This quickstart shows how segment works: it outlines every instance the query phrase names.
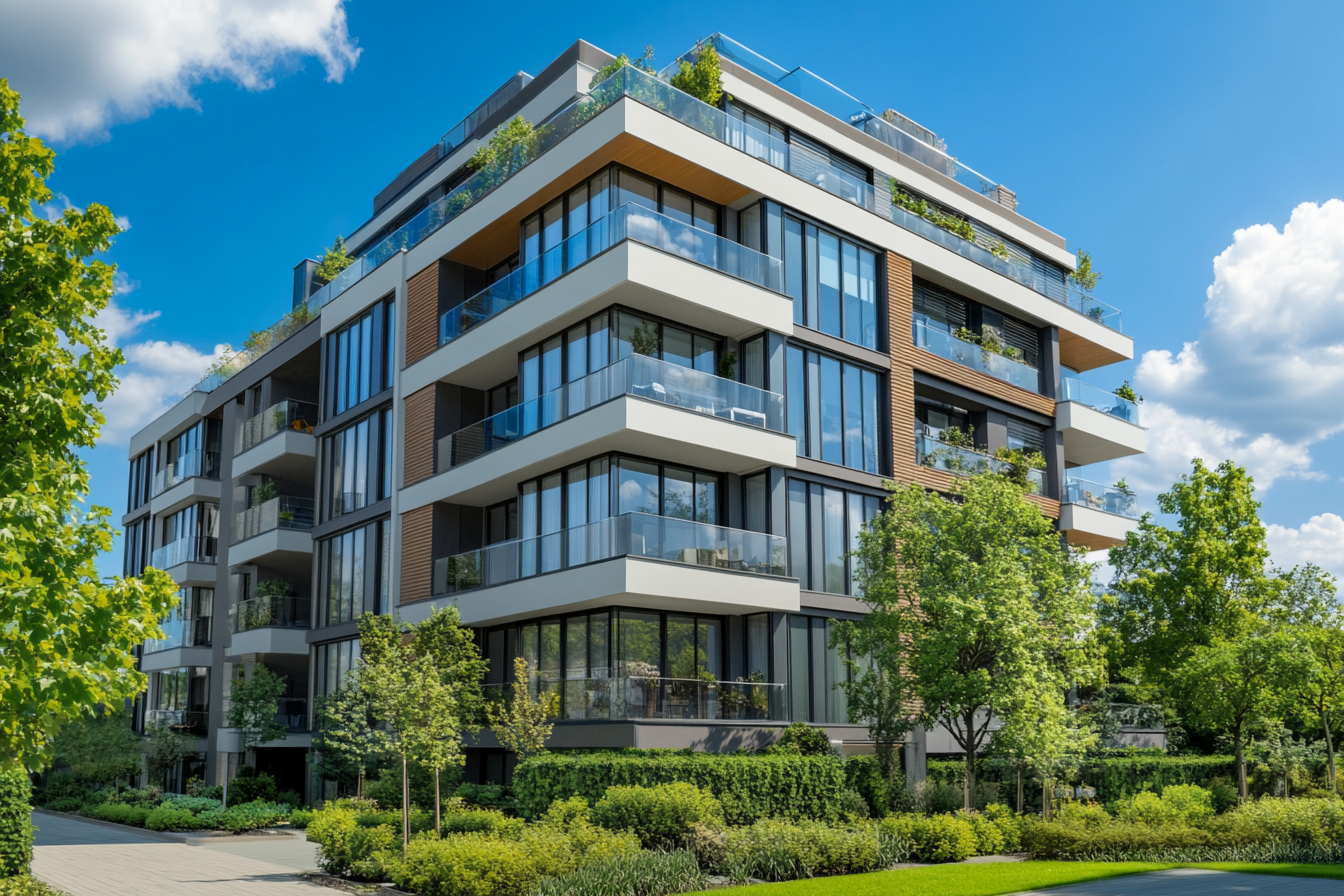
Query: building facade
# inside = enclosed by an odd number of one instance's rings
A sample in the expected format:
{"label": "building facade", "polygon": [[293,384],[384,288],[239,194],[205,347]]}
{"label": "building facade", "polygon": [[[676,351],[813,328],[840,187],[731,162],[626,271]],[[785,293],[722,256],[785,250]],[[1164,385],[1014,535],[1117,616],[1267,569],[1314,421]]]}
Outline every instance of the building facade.
{"label": "building facade", "polygon": [[[377,194],[371,218],[347,239],[356,261],[328,284],[309,260],[294,269],[294,313],[269,341],[209,378],[132,439],[125,572],[165,568],[182,587],[182,605],[140,660],[151,681],[141,714],[199,736],[200,758],[181,770],[217,783],[239,759],[237,734],[224,725],[229,681],[261,662],[287,679],[280,711],[290,736],[258,750],[256,764],[296,789],[305,786],[312,700],[335,689],[359,656],[355,619],[367,610],[415,621],[450,603],[476,631],[496,688],[524,655],[561,703],[555,746],[690,746],[717,751],[762,744],[792,720],[825,725],[834,740],[862,747],[867,729],[847,722],[844,658],[829,644],[832,625],[863,613],[846,553],[880,506],[888,479],[946,491],[960,475],[999,466],[999,448],[1043,454],[1030,495],[1071,543],[1096,549],[1119,543],[1137,515],[1132,493],[1088,480],[1087,466],[1145,450],[1135,406],[1102,386],[1096,370],[1134,355],[1117,312],[1077,286],[1066,240],[1017,213],[1017,195],[952,158],[936,135],[892,110],[878,112],[803,69],[786,70],[718,34],[725,98],[712,108],[653,74],[627,66],[596,80],[613,57],[580,40],[535,78],[519,73]],[[498,127],[518,116],[537,126],[529,143],[477,171],[465,164]],[[486,734],[470,752],[468,780],[501,780],[509,759]]]}

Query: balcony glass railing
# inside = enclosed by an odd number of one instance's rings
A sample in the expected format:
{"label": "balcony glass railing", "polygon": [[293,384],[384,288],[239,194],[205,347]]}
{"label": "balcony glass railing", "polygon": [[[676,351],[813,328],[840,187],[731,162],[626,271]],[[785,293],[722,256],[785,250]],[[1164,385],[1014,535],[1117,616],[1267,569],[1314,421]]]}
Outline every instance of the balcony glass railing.
{"label": "balcony glass railing", "polygon": [[165,639],[156,639],[146,640],[143,652],[147,654],[163,650],[184,647],[211,646],[211,621],[209,617],[181,619],[175,610],[166,621],[161,622],[160,626],[166,635]]}
{"label": "balcony glass railing", "polygon": [[231,626],[234,634],[262,628],[283,628],[306,629],[310,627],[310,599],[291,596],[263,596],[237,602],[230,610]]}
{"label": "balcony glass railing", "polygon": [[437,471],[443,471],[493,451],[613,399],[627,395],[777,432],[784,432],[782,396],[741,383],[642,355],[632,355],[593,373],[450,434],[437,443]]}
{"label": "balcony glass railing", "polygon": [[199,477],[209,479],[218,479],[220,474],[219,451],[203,449],[197,449],[180,457],[155,473],[152,495],[156,496],[190,478]]}
{"label": "balcony glass railing", "polygon": [[193,536],[180,539],[162,546],[152,552],[149,565],[159,569],[167,570],[174,566],[187,562],[215,563],[217,555],[217,538],[210,536]]}
{"label": "balcony glass railing", "polygon": [[1066,477],[1065,502],[1137,520],[1139,513],[1136,496],[1133,492],[1113,486],[1108,486],[1075,477]]}
{"label": "balcony glass railing", "polygon": [[1138,424],[1138,408],[1136,403],[1100,388],[1091,385],[1072,377],[1063,377],[1062,382],[1062,400],[1082,403],[1102,412],[1136,425]]}
{"label": "balcony glass railing", "polygon": [[283,697],[278,700],[278,708],[275,718],[276,722],[284,726],[291,732],[307,731],[307,701],[303,698],[291,698]]}
{"label": "balcony glass railing", "polygon": [[308,530],[312,528],[314,520],[314,503],[312,499],[280,496],[249,508],[236,515],[234,541],[239,542],[274,529]]}
{"label": "balcony glass railing", "polygon": [[621,242],[627,240],[646,245],[782,294],[782,262],[742,245],[639,206],[627,203],[561,243],[440,316],[439,341],[441,345],[454,340],[473,327],[498,315],[557,279],[582,265]]}
{"label": "balcony glass railing", "polygon": [[915,345],[953,362],[1039,394],[1041,390],[1039,371],[1034,367],[960,339],[939,329],[929,326],[923,321],[915,320],[913,337]]}
{"label": "balcony glass railing", "polygon": [[184,733],[204,736],[208,725],[208,712],[176,709],[151,709],[145,711],[145,723],[146,727],[157,725],[174,729]]}
{"label": "balcony glass railing", "polygon": [[549,572],[625,556],[649,558],[697,566],[776,576],[786,575],[786,541],[784,537],[638,512],[628,513],[546,535],[495,544],[482,549],[436,560],[434,567],[434,593],[445,594],[495,586]]}
{"label": "balcony glass railing", "polygon": [[[917,461],[920,465],[962,476],[970,476],[988,472],[1006,473],[1011,465],[1005,461],[977,451],[948,444],[926,434],[916,434],[916,449]],[[1044,470],[1030,470],[1027,475],[1028,488],[1031,494],[1045,495],[1045,483]]]}
{"label": "balcony glass railing", "polygon": [[1067,300],[1065,304],[1093,320],[1118,332],[1123,332],[1121,312],[1113,307],[1092,297],[1089,293],[1070,283]]}
{"label": "balcony glass railing", "polygon": [[[619,720],[647,718],[656,719],[760,721],[785,720],[785,685],[781,683],[739,681],[721,681],[651,676],[643,673],[643,664],[631,664],[640,666],[640,674],[628,674],[611,677],[566,678],[540,677],[534,680],[534,688],[542,693],[557,695],[560,699],[560,718],[572,720],[615,719]],[[499,684],[488,684],[483,687],[488,701],[501,700],[511,687]]]}
{"label": "balcony glass railing", "polygon": [[278,403],[245,421],[238,430],[234,455],[239,454],[280,432],[288,430],[311,434],[318,419],[316,404],[291,400]]}

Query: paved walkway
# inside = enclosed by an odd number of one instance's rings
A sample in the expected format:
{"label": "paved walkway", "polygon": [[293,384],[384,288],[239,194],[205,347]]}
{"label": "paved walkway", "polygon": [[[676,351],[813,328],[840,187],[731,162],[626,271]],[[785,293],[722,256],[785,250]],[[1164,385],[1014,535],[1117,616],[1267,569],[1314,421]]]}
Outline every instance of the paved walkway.
{"label": "paved walkway", "polygon": [[315,868],[315,846],[300,836],[236,838],[201,838],[188,844],[128,827],[99,824],[75,818],[37,813],[32,817],[37,828],[33,875],[73,896],[312,896],[333,891],[299,879],[295,872]]}
{"label": "paved walkway", "polygon": [[1305,878],[1225,872],[1202,869],[1175,869],[1035,891],[1018,896],[1340,896],[1344,891],[1344,883],[1338,880]]}

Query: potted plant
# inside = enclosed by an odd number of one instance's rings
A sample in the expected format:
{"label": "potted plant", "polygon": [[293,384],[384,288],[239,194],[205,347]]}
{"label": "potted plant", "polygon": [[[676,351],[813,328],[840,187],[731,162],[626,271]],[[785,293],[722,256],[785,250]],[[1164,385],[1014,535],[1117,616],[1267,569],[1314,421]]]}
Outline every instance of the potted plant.
{"label": "potted plant", "polygon": [[254,487],[253,492],[253,506],[259,505],[278,497],[278,491],[273,479],[267,478],[261,484]]}

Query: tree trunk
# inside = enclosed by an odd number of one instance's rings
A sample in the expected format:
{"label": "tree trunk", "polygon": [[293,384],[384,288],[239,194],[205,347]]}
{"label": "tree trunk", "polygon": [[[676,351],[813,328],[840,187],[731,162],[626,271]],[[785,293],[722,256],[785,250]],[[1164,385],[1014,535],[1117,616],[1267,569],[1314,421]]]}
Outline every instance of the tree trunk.
{"label": "tree trunk", "polygon": [[441,829],[440,800],[440,770],[435,767],[435,816],[436,822],[435,826],[436,836]]}
{"label": "tree trunk", "polygon": [[357,784],[357,798],[362,798],[362,794],[364,775],[364,770],[361,768],[358,775]]}
{"label": "tree trunk", "polygon": [[1239,804],[1244,804],[1247,797],[1247,790],[1246,767],[1244,753],[1244,747],[1242,742],[1240,730],[1234,731],[1235,755],[1237,769]]}
{"label": "tree trunk", "polygon": [[1322,711],[1322,721],[1327,754],[1327,771],[1328,787],[1332,793],[1337,793],[1335,756],[1330,727],[1329,711]]}
{"label": "tree trunk", "polygon": [[1023,773],[1020,764],[1017,770],[1017,811],[1019,815],[1023,813],[1024,806]]}
{"label": "tree trunk", "polygon": [[403,753],[402,762],[402,770],[403,784],[402,791],[403,837],[403,859],[405,859],[407,847],[409,839],[409,794],[407,760]]}
{"label": "tree trunk", "polygon": [[1051,805],[1050,780],[1047,776],[1043,776],[1042,783],[1042,819],[1047,822],[1050,821],[1050,809]]}
{"label": "tree trunk", "polygon": [[973,748],[968,747],[966,753],[964,783],[964,807],[967,811],[973,808],[973,793],[975,781],[974,761],[975,757]]}

